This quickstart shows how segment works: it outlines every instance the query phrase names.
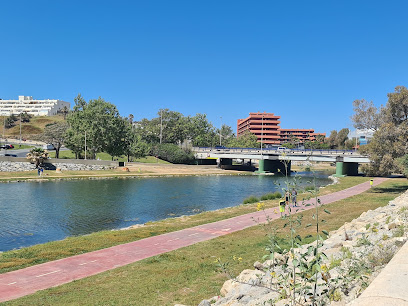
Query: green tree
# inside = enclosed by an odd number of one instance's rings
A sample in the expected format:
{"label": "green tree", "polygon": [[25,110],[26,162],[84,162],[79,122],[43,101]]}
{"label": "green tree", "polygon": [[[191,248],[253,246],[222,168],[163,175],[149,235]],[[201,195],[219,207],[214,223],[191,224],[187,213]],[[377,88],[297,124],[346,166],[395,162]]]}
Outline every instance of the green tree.
{"label": "green tree", "polygon": [[8,129],[9,128],[13,128],[11,127],[15,126],[15,122],[12,118],[8,117],[5,119],[5,123],[4,123],[6,128]]}
{"label": "green tree", "polygon": [[[181,113],[167,109],[160,109],[158,113],[160,122],[160,126],[162,127],[162,143],[167,143],[180,144],[186,139],[187,131],[187,122],[185,117]],[[160,136],[160,129],[159,131],[159,138]]]}
{"label": "green tree", "polygon": [[56,158],[59,158],[59,153],[62,146],[65,143],[66,133],[68,129],[68,124],[65,122],[58,122],[50,124],[49,124],[45,127],[43,135],[42,134],[41,139],[45,142],[53,145],[56,151]]}
{"label": "green tree", "polygon": [[348,138],[349,130],[348,128],[343,128],[338,132],[335,140],[335,144],[338,149],[342,149],[345,147],[345,143]]}
{"label": "green tree", "polygon": [[246,131],[244,134],[236,138],[232,138],[228,144],[229,147],[233,147],[252,148],[260,148],[260,142],[257,141],[257,137],[249,131]]}
{"label": "green tree", "polygon": [[69,113],[69,108],[66,106],[65,106],[60,110],[59,109],[58,113],[62,114],[64,119],[65,121],[66,119],[66,117]]}
{"label": "green tree", "polygon": [[377,130],[383,122],[384,114],[383,107],[379,108],[375,107],[372,101],[369,102],[364,99],[358,100],[353,101],[353,107],[354,113],[351,119],[355,128],[360,129]]}
{"label": "green tree", "polygon": [[85,132],[86,134],[87,149],[91,154],[94,159],[97,152],[105,152],[115,156],[121,155],[125,152],[127,143],[125,140],[125,120],[121,118],[115,105],[108,102],[101,98],[91,100],[87,103],[79,94],[74,100],[75,104],[73,112],[68,115],[67,120],[70,127],[67,133],[67,146],[73,150],[77,150],[83,145],[78,142],[85,142]]}
{"label": "green tree", "polygon": [[155,118],[151,120],[145,118],[135,124],[134,126],[134,130],[141,136],[143,141],[150,144],[156,144],[160,142],[160,118]]}
{"label": "green tree", "polygon": [[394,125],[398,125],[402,123],[407,121],[408,117],[408,89],[403,86],[397,86],[394,93],[388,93],[388,100],[386,113],[388,118],[388,122],[392,122]]}
{"label": "green tree", "polygon": [[21,121],[22,123],[26,123],[30,122],[30,120],[32,117],[32,115],[30,115],[26,112],[24,112],[20,114]]}
{"label": "green tree", "polygon": [[403,174],[407,177],[408,177],[408,154],[405,154],[399,161],[402,167]]}
{"label": "green tree", "polygon": [[192,146],[207,147],[212,146],[219,143],[219,135],[217,141],[217,136],[216,131],[212,124],[208,120],[206,114],[202,114],[198,113],[193,117],[188,117],[186,126],[187,130],[188,139],[192,141]]}
{"label": "green tree", "polygon": [[394,92],[388,94],[388,101],[383,111],[385,114],[383,124],[378,128],[369,144],[360,148],[361,153],[369,156],[371,163],[363,166],[361,169],[369,175],[379,175],[386,176],[392,173],[402,173],[404,170],[401,164],[401,159],[408,151],[408,90],[403,86],[397,86]]}
{"label": "green tree", "polygon": [[336,147],[336,143],[337,135],[338,134],[336,130],[332,130],[328,139],[328,144],[330,148],[330,149],[334,149]]}

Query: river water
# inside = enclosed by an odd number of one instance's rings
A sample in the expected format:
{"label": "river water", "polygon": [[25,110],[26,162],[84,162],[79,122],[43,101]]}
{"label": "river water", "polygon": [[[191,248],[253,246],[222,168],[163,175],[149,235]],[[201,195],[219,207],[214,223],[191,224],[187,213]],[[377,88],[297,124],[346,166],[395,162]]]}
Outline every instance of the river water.
{"label": "river water", "polygon": [[[124,179],[56,181],[44,182],[31,182],[0,184],[0,193],[2,197],[0,208],[0,251],[4,251],[62,239],[68,236],[88,234],[96,231],[121,228],[136,224],[172,217],[195,214],[204,211],[214,210],[241,204],[245,198],[251,195],[261,196],[266,193],[281,190],[285,183],[285,178],[276,176],[258,175],[246,175],[242,176],[201,176]],[[325,185],[331,182],[325,174],[317,174],[317,185]],[[310,185],[310,173],[300,173],[301,179],[300,185]]]}

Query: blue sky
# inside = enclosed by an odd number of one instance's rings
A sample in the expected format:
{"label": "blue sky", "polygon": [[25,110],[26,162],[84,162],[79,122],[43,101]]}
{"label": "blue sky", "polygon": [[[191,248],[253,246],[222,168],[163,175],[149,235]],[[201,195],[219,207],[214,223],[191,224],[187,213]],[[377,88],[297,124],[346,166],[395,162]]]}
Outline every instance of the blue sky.
{"label": "blue sky", "polygon": [[35,98],[56,98],[71,102],[79,92],[88,100],[100,96],[116,105],[123,116],[132,113],[136,119],[155,117],[159,108],[167,108],[189,115],[205,112],[214,125],[219,126],[221,120],[236,129],[236,119],[247,117],[249,112],[264,111],[280,115],[282,128],[313,128],[317,131],[329,133],[332,129],[351,128],[352,102],[356,99],[372,100],[377,105],[386,104],[388,92],[392,92],[397,85],[408,86],[408,19],[406,15],[408,2],[404,1],[225,1],[221,0],[157,1],[0,1],[0,98],[13,99],[20,95],[29,95]]}

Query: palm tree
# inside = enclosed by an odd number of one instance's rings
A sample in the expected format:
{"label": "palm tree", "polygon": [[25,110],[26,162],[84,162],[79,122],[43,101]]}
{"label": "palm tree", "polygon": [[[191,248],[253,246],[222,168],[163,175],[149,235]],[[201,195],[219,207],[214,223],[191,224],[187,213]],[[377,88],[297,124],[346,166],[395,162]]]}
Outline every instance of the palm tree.
{"label": "palm tree", "polygon": [[133,123],[134,115],[133,114],[129,114],[128,119],[128,120],[130,123],[131,125]]}
{"label": "palm tree", "polygon": [[64,118],[65,121],[66,119],[66,117],[69,112],[69,110],[67,106],[64,106],[60,112],[63,114]]}
{"label": "palm tree", "polygon": [[37,168],[42,164],[44,160],[48,159],[48,153],[47,151],[42,149],[43,148],[32,148],[28,154],[27,152],[26,158],[30,160],[30,162],[35,164],[36,168]]}

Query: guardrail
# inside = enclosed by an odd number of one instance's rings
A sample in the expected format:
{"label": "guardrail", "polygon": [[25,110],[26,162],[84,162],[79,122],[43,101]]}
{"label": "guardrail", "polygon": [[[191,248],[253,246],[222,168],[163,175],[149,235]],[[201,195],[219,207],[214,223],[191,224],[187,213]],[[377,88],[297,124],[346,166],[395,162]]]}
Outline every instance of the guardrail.
{"label": "guardrail", "polygon": [[349,150],[331,150],[309,149],[287,149],[265,148],[262,149],[258,148],[224,148],[202,147],[193,147],[193,151],[197,153],[211,153],[209,152],[216,153],[255,153],[260,154],[261,152],[264,154],[280,154],[284,153],[291,154],[308,154],[306,155],[316,154],[325,155],[323,154],[334,155],[357,155],[361,156],[357,151]]}

